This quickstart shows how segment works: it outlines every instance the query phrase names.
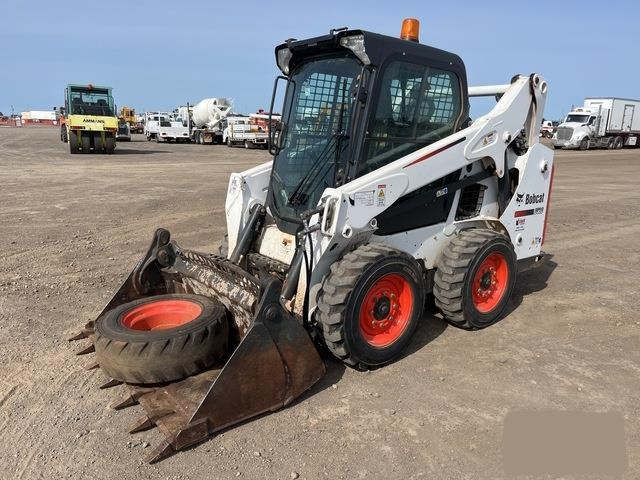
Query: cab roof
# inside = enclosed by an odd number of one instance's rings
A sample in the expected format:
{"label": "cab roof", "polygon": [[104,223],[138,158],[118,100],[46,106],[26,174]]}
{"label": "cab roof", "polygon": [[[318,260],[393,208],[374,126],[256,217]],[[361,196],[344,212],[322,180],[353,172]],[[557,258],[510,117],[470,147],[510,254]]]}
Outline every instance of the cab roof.
{"label": "cab roof", "polygon": [[457,73],[461,81],[466,85],[466,70],[463,61],[458,55],[420,43],[362,30],[331,30],[329,34],[302,40],[291,39],[284,43],[277,46],[275,52],[277,61],[278,51],[287,47],[293,54],[289,62],[290,71],[294,70],[296,65],[310,57],[339,52],[346,52],[350,50],[340,44],[341,38],[362,35],[364,40],[364,48],[372,66],[377,67],[381,66],[387,59],[395,57],[405,57],[408,62],[425,63],[439,67],[445,67],[449,70]]}

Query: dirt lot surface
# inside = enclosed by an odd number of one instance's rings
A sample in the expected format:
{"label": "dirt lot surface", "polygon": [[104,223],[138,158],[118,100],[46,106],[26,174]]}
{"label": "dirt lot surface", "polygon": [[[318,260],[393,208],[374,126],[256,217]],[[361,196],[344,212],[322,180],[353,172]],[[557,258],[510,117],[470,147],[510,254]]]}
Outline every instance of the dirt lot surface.
{"label": "dirt lot surface", "polygon": [[96,316],[142,254],[157,226],[168,227],[183,246],[211,250],[224,233],[223,206],[229,172],[242,170],[269,158],[263,151],[200,146],[146,143],[137,135],[130,144],[120,144],[114,156],[70,156],[56,129],[0,129],[0,479],[94,478],[99,479],[354,478],[503,479],[502,437],[505,415],[512,410],[544,409],[618,413],[624,416],[628,466],[624,479],[640,479],[640,319],[637,308],[640,279],[640,150],[559,152],[546,250],[554,255],[545,267],[521,275],[508,317],[484,331],[468,332],[447,326],[440,318],[427,313],[407,356],[394,364],[370,373],[359,373],[328,359],[328,375],[301,400],[284,410],[244,424],[155,465],[144,464],[141,459],[162,438],[156,430],[129,436],[126,428],[143,413],[139,406],[116,412],[106,407],[124,386],[99,391],[106,378],[98,369],[86,373],[81,367],[92,359],[73,355],[82,346],[65,340],[83,324]]}

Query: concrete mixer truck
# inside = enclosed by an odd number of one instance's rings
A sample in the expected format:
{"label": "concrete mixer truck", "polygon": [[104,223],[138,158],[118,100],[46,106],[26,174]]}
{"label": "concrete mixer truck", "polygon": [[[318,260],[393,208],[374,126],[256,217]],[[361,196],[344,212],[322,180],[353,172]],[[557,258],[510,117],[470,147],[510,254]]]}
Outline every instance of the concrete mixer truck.
{"label": "concrete mixer truck", "polygon": [[201,101],[193,107],[191,118],[191,140],[199,144],[221,144],[223,140],[223,121],[231,112],[231,101],[226,98],[208,98]]}

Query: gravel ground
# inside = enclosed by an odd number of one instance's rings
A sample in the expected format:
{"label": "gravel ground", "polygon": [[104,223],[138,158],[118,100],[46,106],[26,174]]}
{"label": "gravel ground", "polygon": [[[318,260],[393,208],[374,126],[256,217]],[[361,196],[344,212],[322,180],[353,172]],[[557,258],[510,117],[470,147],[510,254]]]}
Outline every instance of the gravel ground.
{"label": "gravel ground", "polygon": [[99,390],[106,377],[98,370],[87,372],[80,367],[91,359],[73,356],[79,346],[65,340],[85,322],[94,318],[142,254],[157,226],[167,227],[183,246],[210,251],[224,234],[223,207],[228,175],[267,160],[265,151],[209,146],[146,143],[137,135],[130,144],[119,144],[115,156],[70,155],[53,128],[0,129],[0,368],[0,478],[34,479],[75,478],[177,479],[204,478],[353,479],[357,478],[504,479],[502,440],[505,415],[512,411],[548,409],[619,413],[624,419],[628,465],[623,479],[640,479],[640,321],[636,309],[640,279],[638,240],[640,233],[640,150],[559,152],[546,250],[554,256],[545,266],[520,276],[508,317],[485,331],[467,332],[449,326],[437,316],[427,314],[406,356],[394,364],[370,373],[355,372],[328,358],[328,375],[303,398],[285,410],[242,424],[192,449],[154,465],[143,464],[142,457],[162,439],[156,430],[130,435],[125,430],[142,413],[139,406],[115,413],[106,406],[122,388]]}

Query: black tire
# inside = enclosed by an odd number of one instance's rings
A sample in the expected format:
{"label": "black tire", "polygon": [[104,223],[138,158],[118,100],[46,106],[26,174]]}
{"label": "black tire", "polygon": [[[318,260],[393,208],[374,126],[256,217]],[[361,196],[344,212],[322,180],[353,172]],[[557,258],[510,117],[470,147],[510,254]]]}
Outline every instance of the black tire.
{"label": "black tire", "polygon": [[[110,134],[106,134],[105,139],[105,153],[108,154],[113,154],[115,150],[116,142],[116,140],[114,136]],[[127,139],[128,142],[131,139]]]}
{"label": "black tire", "polygon": [[245,140],[244,143],[244,147],[245,149],[249,149],[251,148],[250,143],[248,140]]}
{"label": "black tire", "polygon": [[607,149],[611,150],[615,148],[615,139],[613,138],[609,138],[607,142]]}
{"label": "black tire", "polygon": [[91,132],[81,132],[81,139],[82,153],[85,154],[89,154],[90,152],[92,140],[92,136]]}
{"label": "black tire", "polygon": [[583,151],[588,150],[589,146],[589,139],[585,137],[580,143],[579,148],[579,150]]}
{"label": "black tire", "polygon": [[[425,288],[422,268],[412,257],[392,247],[382,244],[366,244],[347,254],[340,260],[332,265],[330,272],[325,280],[317,302],[318,310],[317,320],[326,345],[332,354],[350,366],[363,370],[387,364],[398,358],[410,342],[423,314]],[[404,325],[395,330],[388,343],[375,344],[361,325],[361,314],[367,315],[361,309],[368,308],[370,295],[378,289],[389,276],[399,277],[410,294],[411,301],[406,303],[403,316],[401,301],[393,303],[395,298],[393,294],[389,297],[387,292],[374,299],[376,303],[374,308],[378,310],[379,302],[386,302],[385,310],[375,312],[371,309],[371,320],[386,322],[390,319],[394,330],[392,314],[399,311],[401,318],[405,316]]]}
{"label": "black tire", "polygon": [[[96,322],[94,341],[97,361],[106,374],[115,379],[128,383],[143,384],[158,383],[178,380],[198,373],[221,361],[227,352],[229,333],[226,312],[222,304],[205,296],[186,294],[171,294],[148,297],[124,304],[112,310]],[[202,309],[200,314],[193,320],[181,326],[160,330],[135,330],[124,325],[123,320],[128,312],[143,305],[149,305],[162,300],[182,300],[199,305]]]}
{"label": "black tire", "polygon": [[[101,132],[94,132],[93,135],[94,153],[102,153],[106,150],[105,145],[103,141]],[[105,134],[105,141],[106,139],[106,132]]]}
{"label": "black tire", "polygon": [[[457,327],[468,329],[479,329],[487,327],[499,320],[510,300],[516,280],[517,271],[516,256],[510,240],[504,235],[488,229],[470,229],[459,232],[447,245],[437,263],[437,268],[434,278],[434,294],[436,306],[440,309],[445,319]],[[493,255],[503,263],[507,271],[502,280],[494,273],[488,272],[482,275],[480,282],[482,289],[482,295],[489,295],[493,288],[497,288],[496,297],[488,298],[489,304],[481,307],[474,302],[473,290],[477,275],[486,265],[490,256]],[[490,283],[497,279],[498,288],[491,285],[483,287],[486,274]],[[481,294],[480,289],[476,293]]]}
{"label": "black tire", "polygon": [[154,138],[156,143],[161,143],[161,136],[159,134],[155,134],[155,138]]}
{"label": "black tire", "polygon": [[146,139],[149,143],[152,139],[150,134],[146,134]]}
{"label": "black tire", "polygon": [[616,149],[622,149],[624,145],[624,143],[622,137],[616,137],[614,147]]}
{"label": "black tire", "polygon": [[68,142],[68,138],[66,126],[65,124],[61,125],[61,131],[60,135],[61,139],[62,142],[66,143]]}
{"label": "black tire", "polygon": [[79,153],[78,135],[76,131],[71,130],[69,133],[69,144],[70,152],[71,154],[75,154]]}

